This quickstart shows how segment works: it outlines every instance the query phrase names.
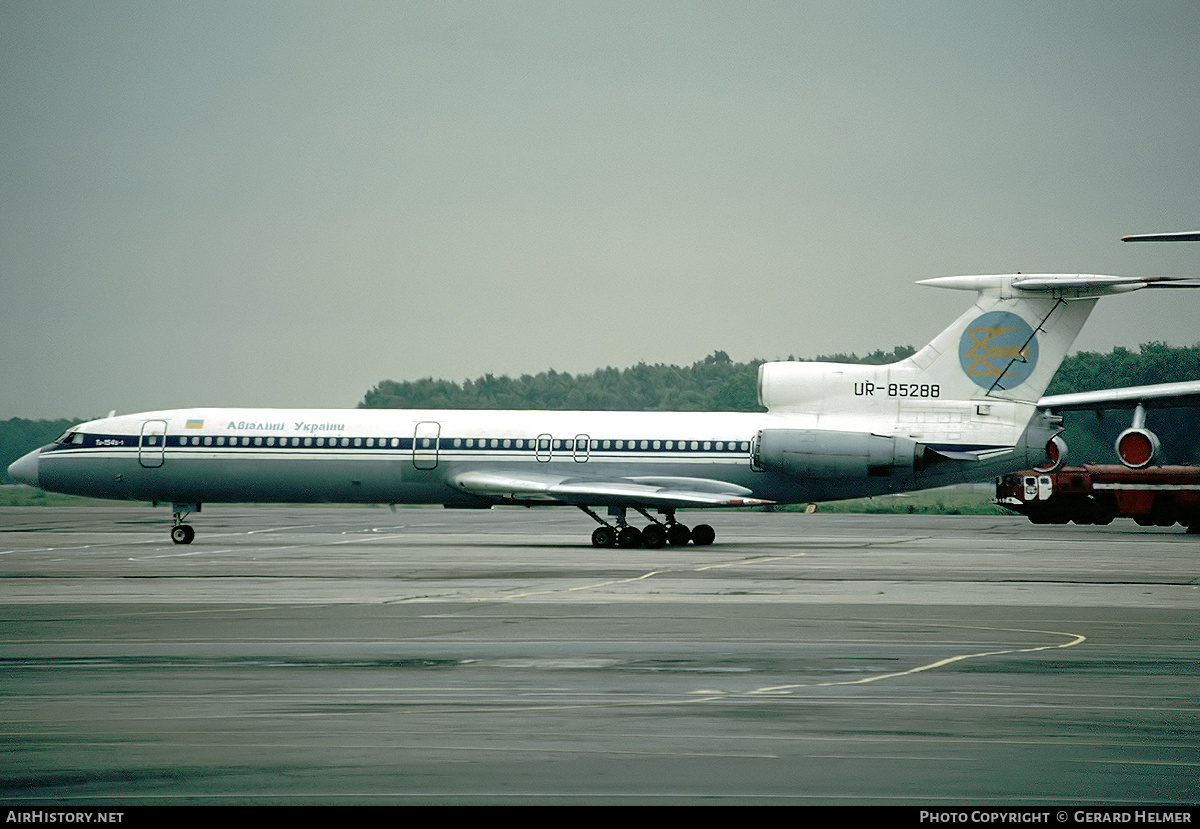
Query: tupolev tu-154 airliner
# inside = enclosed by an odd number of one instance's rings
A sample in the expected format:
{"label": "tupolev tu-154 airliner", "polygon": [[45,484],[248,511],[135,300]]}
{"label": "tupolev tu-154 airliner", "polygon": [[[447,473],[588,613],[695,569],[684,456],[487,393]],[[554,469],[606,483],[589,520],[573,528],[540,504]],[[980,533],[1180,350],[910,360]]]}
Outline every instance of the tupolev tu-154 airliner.
{"label": "tupolev tu-154 airliner", "polygon": [[[186,409],[113,416],[76,425],[54,442],[17,459],[7,471],[16,480],[54,492],[172,504],[172,541],[187,545],[196,533],[184,520],[210,502],[439,504],[463,509],[497,505],[567,505],[579,508],[599,524],[591,536],[595,547],[712,544],[716,532],[705,523],[690,528],[676,519],[677,509],[812,502],[908,491],[990,478],[1017,470],[1062,462],[1061,419],[1044,406],[1042,395],[1099,297],[1147,288],[1200,287],[1200,281],[1186,278],[1043,274],[932,277],[918,284],[975,292],[975,303],[931,342],[908,358],[888,365],[769,361],[758,369],[758,395],[763,413],[553,411]],[[650,521],[642,530],[627,523],[629,509]],[[1075,407],[1102,400],[1099,391]]]}

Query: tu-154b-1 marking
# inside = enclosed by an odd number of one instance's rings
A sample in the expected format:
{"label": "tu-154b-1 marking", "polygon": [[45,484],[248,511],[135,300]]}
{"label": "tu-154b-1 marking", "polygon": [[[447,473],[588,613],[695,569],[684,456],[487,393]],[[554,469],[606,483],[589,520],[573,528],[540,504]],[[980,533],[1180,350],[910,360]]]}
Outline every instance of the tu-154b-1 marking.
{"label": "tu-154b-1 marking", "polygon": [[[818,362],[770,362],[759,367],[758,392],[764,413],[539,411],[190,409],[112,416],[75,426],[54,443],[28,454],[9,466],[12,478],[55,492],[173,504],[175,543],[191,543],[195,530],[184,520],[207,502],[264,502],[409,503],[483,508],[501,504],[575,506],[597,521],[593,545],[711,544],[716,533],[706,524],[689,528],[675,518],[680,509],[809,502],[900,492],[988,478],[1047,462],[1047,453],[1061,455],[1060,419],[1038,407],[1042,394],[1100,296],[1157,287],[1198,287],[1194,280],[1159,277],[1018,274],[933,278],[921,284],[975,292],[975,303],[930,343],[906,359],[880,366]],[[641,531],[627,522],[630,509],[650,521]]]}

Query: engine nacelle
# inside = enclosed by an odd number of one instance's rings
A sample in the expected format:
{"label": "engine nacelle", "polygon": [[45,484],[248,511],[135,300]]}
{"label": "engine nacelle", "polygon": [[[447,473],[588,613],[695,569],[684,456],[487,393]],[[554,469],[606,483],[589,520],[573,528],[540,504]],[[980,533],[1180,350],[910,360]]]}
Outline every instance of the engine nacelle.
{"label": "engine nacelle", "polygon": [[[759,367],[757,381],[757,393],[759,404],[769,410],[792,408],[807,409],[819,404],[829,393],[831,368],[828,363],[812,362],[789,362],[766,362]],[[855,365],[854,369],[864,368]],[[839,366],[833,368],[846,368]]]}
{"label": "engine nacelle", "polygon": [[1035,471],[1047,473],[1056,471],[1064,465],[1066,459],[1068,448],[1066,443],[1060,435],[1054,435],[1045,445],[1046,461],[1042,464],[1034,467]]}
{"label": "engine nacelle", "polygon": [[910,473],[922,463],[925,453],[924,446],[906,438],[852,432],[777,429],[759,431],[755,461],[761,467],[799,477],[824,478],[887,476],[897,472]]}
{"label": "engine nacelle", "polygon": [[1115,443],[1115,451],[1122,464],[1133,469],[1140,469],[1149,466],[1158,453],[1160,446],[1157,436],[1149,430],[1143,427],[1131,427],[1120,434]]}

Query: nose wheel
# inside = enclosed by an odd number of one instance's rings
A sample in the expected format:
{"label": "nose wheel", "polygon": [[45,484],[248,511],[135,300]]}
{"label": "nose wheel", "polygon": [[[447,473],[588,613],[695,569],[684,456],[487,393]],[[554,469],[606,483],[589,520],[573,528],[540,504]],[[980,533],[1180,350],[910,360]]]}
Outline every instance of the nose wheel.
{"label": "nose wheel", "polygon": [[201,504],[192,504],[174,503],[173,508],[173,516],[174,524],[170,532],[170,536],[173,543],[183,545],[190,544],[195,536],[195,530],[191,525],[184,523],[184,519],[193,512],[200,512]]}

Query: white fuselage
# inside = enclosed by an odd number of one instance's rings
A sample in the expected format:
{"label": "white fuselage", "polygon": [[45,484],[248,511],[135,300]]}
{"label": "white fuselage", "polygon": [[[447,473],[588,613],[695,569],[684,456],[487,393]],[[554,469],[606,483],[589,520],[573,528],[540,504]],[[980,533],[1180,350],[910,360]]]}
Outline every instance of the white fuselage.
{"label": "white fuselage", "polygon": [[[652,481],[689,489],[721,481],[757,500],[796,502],[867,495],[989,477],[999,468],[989,464],[945,464],[923,476],[919,470],[897,470],[896,474],[799,480],[756,463],[755,452],[760,433],[784,428],[813,429],[811,417],[763,413],[591,412],[533,411],[196,409],[142,413],[93,421],[71,430],[66,440],[41,452],[37,484],[47,489],[102,497],[178,503],[233,502],[440,503],[461,506],[548,502],[602,505],[615,499],[605,495],[563,499],[531,492],[478,491],[458,484],[464,473],[518,476],[524,481],[544,478]],[[1003,467],[1027,465],[1024,453]]]}

